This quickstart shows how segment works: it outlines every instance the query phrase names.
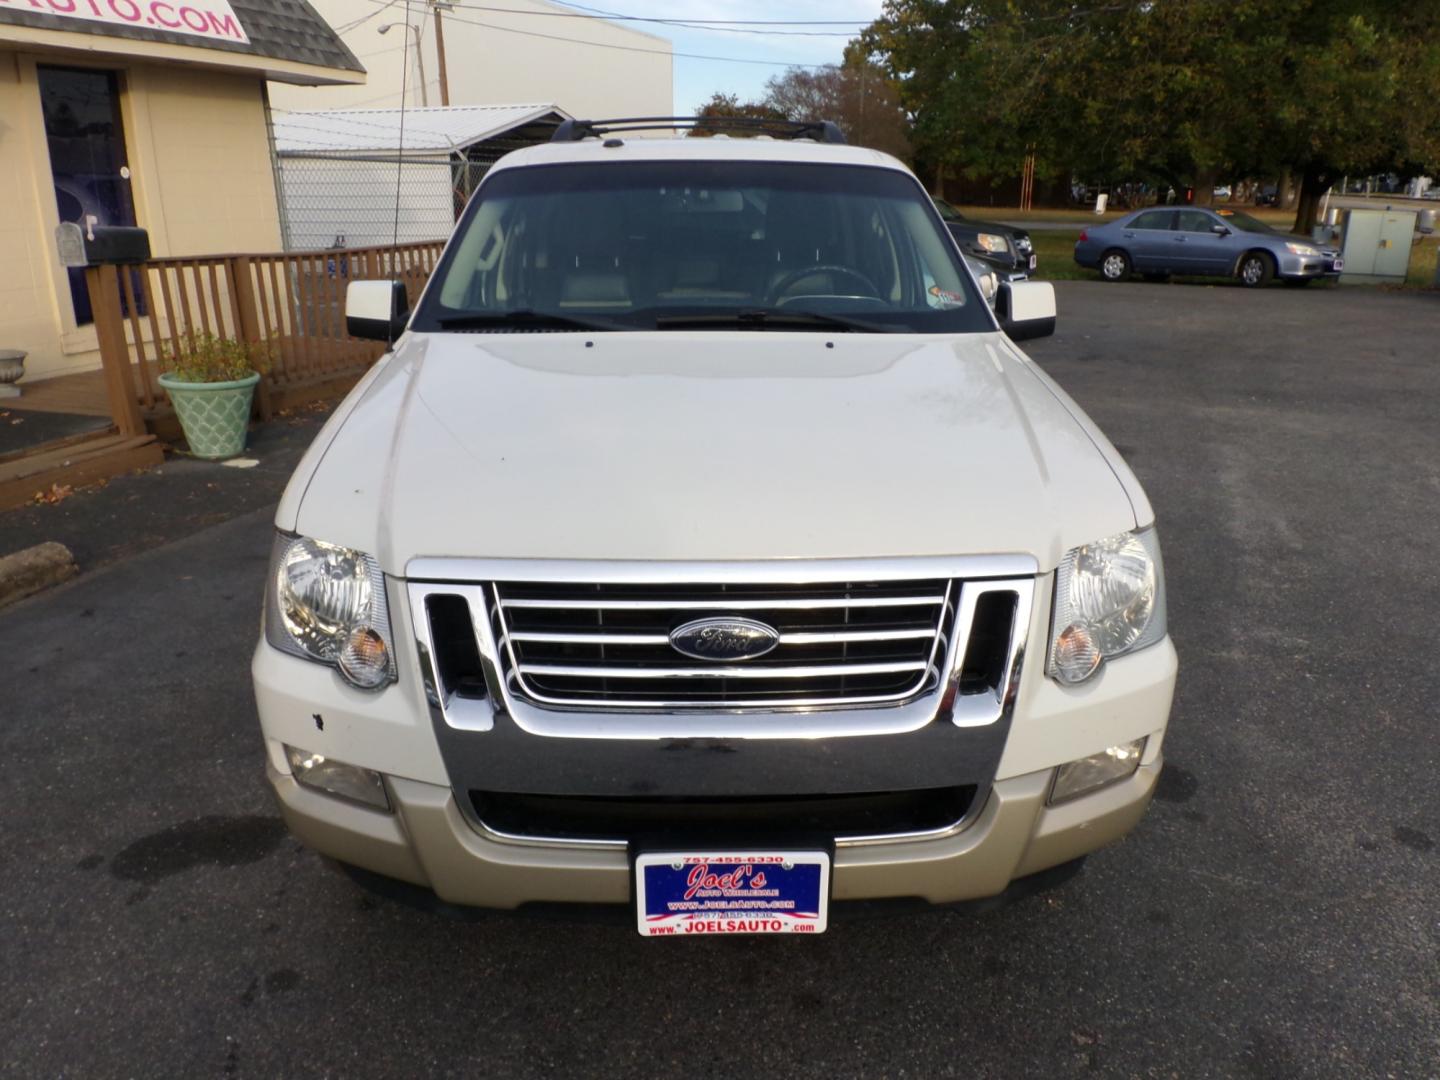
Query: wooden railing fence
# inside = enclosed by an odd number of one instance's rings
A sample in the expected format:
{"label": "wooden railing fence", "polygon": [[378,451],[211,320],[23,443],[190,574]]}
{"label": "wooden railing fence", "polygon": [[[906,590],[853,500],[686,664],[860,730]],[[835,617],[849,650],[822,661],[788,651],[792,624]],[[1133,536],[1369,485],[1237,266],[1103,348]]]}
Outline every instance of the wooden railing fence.
{"label": "wooden railing fence", "polygon": [[250,343],[269,355],[269,368],[260,383],[256,406],[262,419],[269,415],[276,392],[297,389],[361,373],[385,351],[381,343],[350,338],[345,332],[344,299],[349,280],[397,278],[404,281],[413,305],[436,263],[444,242],[434,241],[354,249],[153,259],[139,265],[100,265],[86,270],[112,415],[121,434],[137,434],[174,412],[158,379],[172,356],[187,349],[203,333]]}

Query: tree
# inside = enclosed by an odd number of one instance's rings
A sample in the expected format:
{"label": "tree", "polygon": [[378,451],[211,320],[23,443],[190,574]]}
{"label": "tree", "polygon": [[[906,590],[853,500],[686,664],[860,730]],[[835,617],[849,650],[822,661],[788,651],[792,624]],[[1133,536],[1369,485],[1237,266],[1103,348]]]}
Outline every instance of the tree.
{"label": "tree", "polygon": [[1320,193],[1343,173],[1440,169],[1440,27],[1440,4],[1377,0],[1095,0],[1083,6],[1070,0],[887,0],[880,18],[863,33],[860,44],[899,83],[901,103],[913,117],[917,150],[927,159],[975,174],[1012,175],[1026,150],[1034,147],[1039,175],[1075,174],[1108,179],[1162,179],[1179,187],[1191,182],[1206,199],[1216,176],[1276,175],[1291,169],[1302,178],[1296,228],[1308,229]]}
{"label": "tree", "polygon": [[1433,89],[1440,78],[1440,14],[1435,4],[1393,4],[1355,0],[1284,0],[1272,9],[1273,23],[1261,33],[1256,55],[1266,54],[1282,75],[1257,87],[1257,112],[1262,119],[1261,159],[1274,166],[1291,167],[1301,177],[1294,231],[1309,231],[1325,191],[1343,176],[1395,171],[1409,176],[1440,168],[1440,98]]}
{"label": "tree", "polygon": [[882,151],[904,160],[910,157],[909,119],[900,104],[898,89],[883,68],[855,50],[840,66],[811,69],[792,68],[768,81],[763,104],[793,120],[833,120],[842,127],[850,143]]}
{"label": "tree", "polygon": [[746,119],[785,120],[785,115],[764,102],[740,102],[737,95],[716,92],[698,111],[697,116],[706,121],[691,128],[687,135],[694,137],[708,137],[718,134],[724,134],[734,137],[753,136],[758,132],[754,127],[741,124],[726,125],[726,119],[742,118]]}
{"label": "tree", "polygon": [[[1052,63],[1067,27],[1051,19],[1069,6],[1055,1],[1030,4],[1032,19],[1020,19],[1009,0],[978,0],[969,4],[938,0],[887,0],[881,17],[862,34],[857,47],[883,68],[898,88],[900,104],[912,118],[911,138],[917,155],[936,168],[953,168],[974,175],[1004,175],[1015,171],[1032,145],[1048,145],[1046,129],[1064,130],[1064,113],[1074,110],[1076,99],[1054,92],[1056,71]],[[1036,97],[1053,103],[1053,113],[1036,108]]]}

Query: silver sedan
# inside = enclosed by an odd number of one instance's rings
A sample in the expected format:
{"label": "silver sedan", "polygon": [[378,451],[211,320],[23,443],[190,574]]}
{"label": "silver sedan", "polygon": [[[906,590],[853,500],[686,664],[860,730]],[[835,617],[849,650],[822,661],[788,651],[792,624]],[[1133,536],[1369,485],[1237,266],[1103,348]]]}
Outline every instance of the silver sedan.
{"label": "silver sedan", "polygon": [[1343,267],[1339,250],[1302,237],[1280,233],[1248,214],[1231,209],[1181,208],[1151,208],[1082,231],[1073,253],[1077,264],[1098,270],[1106,281],[1123,281],[1135,273],[1160,281],[1172,274],[1237,277],[1245,286],[1260,287],[1277,278],[1289,283],[1304,284],[1316,279],[1337,279]]}

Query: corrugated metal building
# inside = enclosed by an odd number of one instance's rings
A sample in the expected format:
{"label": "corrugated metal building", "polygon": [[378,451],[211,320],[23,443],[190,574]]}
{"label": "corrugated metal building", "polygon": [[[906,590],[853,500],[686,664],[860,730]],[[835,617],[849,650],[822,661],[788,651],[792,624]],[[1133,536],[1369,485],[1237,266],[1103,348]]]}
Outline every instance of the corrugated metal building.
{"label": "corrugated metal building", "polygon": [[472,191],[491,164],[508,151],[548,140],[556,125],[568,115],[550,103],[526,105],[457,106],[406,109],[365,109],[280,113],[274,118],[274,136],[280,181],[282,230],[288,250],[312,250],[447,238]]}

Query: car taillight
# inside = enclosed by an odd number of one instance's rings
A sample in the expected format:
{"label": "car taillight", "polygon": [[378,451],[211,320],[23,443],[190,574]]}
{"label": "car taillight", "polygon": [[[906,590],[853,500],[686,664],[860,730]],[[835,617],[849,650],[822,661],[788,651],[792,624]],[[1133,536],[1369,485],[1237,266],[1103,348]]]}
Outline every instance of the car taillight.
{"label": "car taillight", "polygon": [[1084,242],[1088,240],[1088,234],[1086,229],[1082,229],[1077,242]]}

